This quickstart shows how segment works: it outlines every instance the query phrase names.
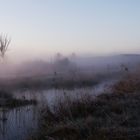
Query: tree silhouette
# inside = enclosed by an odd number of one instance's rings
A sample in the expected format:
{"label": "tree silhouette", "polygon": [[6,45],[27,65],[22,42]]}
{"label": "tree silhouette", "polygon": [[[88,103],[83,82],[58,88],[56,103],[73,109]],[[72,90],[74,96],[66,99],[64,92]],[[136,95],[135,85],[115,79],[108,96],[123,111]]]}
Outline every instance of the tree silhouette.
{"label": "tree silhouette", "polygon": [[0,35],[0,55],[3,59],[8,48],[11,41],[11,39],[6,36],[8,35]]}

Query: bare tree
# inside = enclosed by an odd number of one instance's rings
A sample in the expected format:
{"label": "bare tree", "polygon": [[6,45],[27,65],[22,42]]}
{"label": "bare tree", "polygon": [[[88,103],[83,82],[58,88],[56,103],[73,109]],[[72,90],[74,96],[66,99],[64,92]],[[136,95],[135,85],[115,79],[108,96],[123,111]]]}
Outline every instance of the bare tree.
{"label": "bare tree", "polygon": [[0,35],[0,55],[3,59],[8,48],[11,41],[11,39],[6,36],[8,35]]}

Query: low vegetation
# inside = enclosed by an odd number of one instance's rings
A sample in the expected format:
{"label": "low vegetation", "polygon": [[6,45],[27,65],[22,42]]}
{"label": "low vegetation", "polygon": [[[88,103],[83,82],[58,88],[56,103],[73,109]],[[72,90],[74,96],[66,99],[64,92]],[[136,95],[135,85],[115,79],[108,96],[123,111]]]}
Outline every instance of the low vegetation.
{"label": "low vegetation", "polygon": [[116,92],[121,94],[122,92],[122,94],[125,93],[131,93],[140,92],[140,74],[138,73],[134,73],[136,74],[131,74],[127,75],[124,79],[118,82],[113,88],[113,92]]}
{"label": "low vegetation", "polygon": [[28,89],[32,90],[37,89],[35,90],[53,89],[51,88],[60,89],[71,89],[85,87],[91,87],[95,86],[101,82],[106,80],[111,79],[117,78],[122,75],[120,71],[110,72],[98,72],[98,73],[91,71],[79,71],[81,70],[74,72],[69,71],[63,72],[55,72],[51,74],[42,74],[30,76],[19,76],[10,78],[6,78],[0,79],[0,87],[4,88],[2,89],[7,89],[15,91],[16,90],[23,90]]}
{"label": "low vegetation", "polygon": [[15,99],[12,94],[13,93],[11,93],[6,90],[2,90],[1,88],[0,93],[0,107],[5,108],[12,108],[22,106],[33,104],[35,104],[33,105],[37,104],[37,101],[36,100],[32,100],[20,99]]}
{"label": "low vegetation", "polygon": [[140,107],[140,78],[134,75],[130,75],[129,79],[122,80],[115,85],[113,89],[113,93],[109,94],[104,94],[100,95],[96,98],[90,95],[85,95],[78,99],[73,100],[69,96],[65,95],[65,100],[56,100],[56,104],[50,107],[49,105],[43,109],[40,114],[40,125],[39,130],[37,135],[30,139],[37,140],[139,140],[140,138]]}

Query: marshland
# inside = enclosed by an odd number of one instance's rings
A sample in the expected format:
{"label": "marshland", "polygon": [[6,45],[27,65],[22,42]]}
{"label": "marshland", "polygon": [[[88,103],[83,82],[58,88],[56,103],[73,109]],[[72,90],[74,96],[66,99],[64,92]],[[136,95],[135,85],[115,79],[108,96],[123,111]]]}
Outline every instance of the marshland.
{"label": "marshland", "polygon": [[[6,70],[1,77],[0,86],[1,87],[0,94],[0,119],[1,125],[0,138],[3,140],[26,140],[31,139],[35,140],[42,139],[76,139],[74,140],[82,139],[86,140],[95,139],[110,139],[123,138],[127,139],[133,136],[139,138],[138,130],[139,131],[139,90],[140,82],[139,73],[140,67],[139,65],[140,55],[118,55],[116,56],[104,57],[78,58],[74,60],[69,57],[63,57],[55,59],[50,63],[46,61],[38,61],[30,62],[18,65],[15,65],[13,69],[7,70],[8,64],[1,64]],[[89,62],[89,64],[79,62],[83,60]],[[130,129],[133,129],[132,133]]]}
{"label": "marshland", "polygon": [[136,0],[57,0],[12,0],[14,1],[5,0],[0,2],[0,140],[140,140],[140,38],[140,20],[139,16],[140,10],[140,1]]}

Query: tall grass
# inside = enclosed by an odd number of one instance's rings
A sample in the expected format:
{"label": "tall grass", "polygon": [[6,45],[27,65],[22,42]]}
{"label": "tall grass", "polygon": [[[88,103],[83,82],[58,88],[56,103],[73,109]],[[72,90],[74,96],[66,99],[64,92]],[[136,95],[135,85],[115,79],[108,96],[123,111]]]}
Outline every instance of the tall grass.
{"label": "tall grass", "polygon": [[54,105],[50,107],[49,104],[40,111],[40,117],[39,121],[40,125],[38,132],[38,134],[31,139],[36,140],[93,140],[139,140],[140,138],[140,98],[140,76],[139,72],[136,74],[129,74],[122,80],[115,84],[112,89],[112,93],[108,94],[104,94],[100,95],[95,98],[94,96],[86,94],[80,98],[74,99],[69,96],[65,95],[65,100],[57,99]]}
{"label": "tall grass", "polygon": [[140,90],[140,73],[138,72],[139,73],[131,74],[127,75],[124,79],[118,82],[113,88],[113,92],[120,93],[130,93],[139,92]]}
{"label": "tall grass", "polygon": [[140,105],[140,97],[138,93],[133,94],[133,96],[129,94],[106,94],[98,96],[96,99],[92,96],[86,95],[83,96],[79,99],[74,100],[67,96],[64,101],[60,100],[57,100],[55,105],[51,107],[47,106],[41,111],[40,123],[39,134],[35,136],[34,140],[38,139],[45,140],[47,139],[58,140],[107,140],[111,139],[112,140],[116,139],[123,140],[133,139],[137,140],[140,139],[140,133],[139,135],[140,127],[140,109],[139,111]]}

